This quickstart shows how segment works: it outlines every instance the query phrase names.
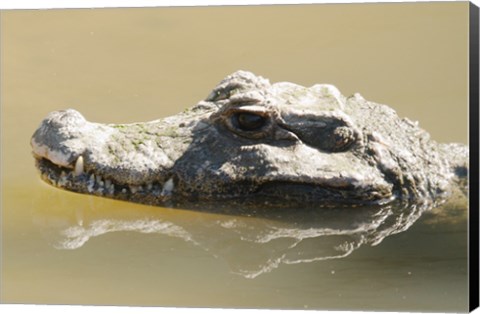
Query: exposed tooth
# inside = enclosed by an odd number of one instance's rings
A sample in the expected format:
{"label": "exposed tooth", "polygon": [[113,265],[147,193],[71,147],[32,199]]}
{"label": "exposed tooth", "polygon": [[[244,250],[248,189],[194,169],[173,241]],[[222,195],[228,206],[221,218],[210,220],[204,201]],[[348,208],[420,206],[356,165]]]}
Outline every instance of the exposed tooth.
{"label": "exposed tooth", "polygon": [[153,185],[152,184],[151,182],[147,184],[147,189],[150,190],[151,190]]}
{"label": "exposed tooth", "polygon": [[52,185],[56,186],[57,184],[56,180],[55,179],[52,174],[48,174],[47,179],[48,177],[48,179],[51,183]]}
{"label": "exposed tooth", "polygon": [[163,186],[162,193],[161,191],[161,196],[170,196],[172,192],[174,189],[174,183],[172,178],[171,178],[165,182]]}
{"label": "exposed tooth", "polygon": [[106,191],[109,193],[107,194],[111,194],[113,195],[115,191],[115,187],[111,180],[110,179],[106,179],[105,181],[105,185]]}
{"label": "exposed tooth", "polygon": [[99,175],[97,175],[96,180],[97,184],[101,186],[105,185],[104,184],[104,183],[101,176]]}
{"label": "exposed tooth", "polygon": [[78,176],[84,173],[84,163],[83,156],[79,156],[76,161],[75,166],[74,172],[76,176]]}
{"label": "exposed tooth", "polygon": [[94,174],[92,174],[89,179],[87,187],[88,192],[91,193],[93,192],[95,183],[95,178]]}
{"label": "exposed tooth", "polygon": [[126,189],[124,187],[121,191],[122,193],[126,193]]}
{"label": "exposed tooth", "polygon": [[110,194],[114,194],[114,190],[115,188],[114,184],[110,184],[107,188],[107,189],[109,193]]}
{"label": "exposed tooth", "polygon": [[62,187],[66,185],[67,181],[67,176],[65,172],[63,171],[62,170],[60,177],[58,181],[58,186]]}
{"label": "exposed tooth", "polygon": [[130,185],[129,187],[131,191],[132,194],[133,192],[133,194],[137,192],[139,190],[138,186]]}

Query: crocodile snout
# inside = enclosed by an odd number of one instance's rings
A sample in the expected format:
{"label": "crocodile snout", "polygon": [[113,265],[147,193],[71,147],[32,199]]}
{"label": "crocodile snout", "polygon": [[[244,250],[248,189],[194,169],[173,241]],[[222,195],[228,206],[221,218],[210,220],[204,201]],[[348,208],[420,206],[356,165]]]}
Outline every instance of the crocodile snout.
{"label": "crocodile snout", "polygon": [[[150,129],[144,124],[102,124],[87,121],[79,112],[69,109],[50,113],[42,122],[31,138],[31,144],[37,167],[46,181],[55,185],[82,192],[120,194],[127,197],[123,190],[136,191],[143,185],[145,189],[156,186],[161,195],[160,185],[164,185],[169,178],[165,178],[164,173],[174,164],[159,145],[163,145],[163,141],[159,139],[165,131],[154,126]],[[173,142],[176,138],[168,137],[167,141]]]}
{"label": "crocodile snout", "polygon": [[32,137],[31,144],[35,157],[47,159],[57,165],[70,168],[74,168],[74,163],[85,149],[86,139],[85,134],[89,133],[89,129],[92,127],[78,111],[71,109],[51,112],[42,122]]}

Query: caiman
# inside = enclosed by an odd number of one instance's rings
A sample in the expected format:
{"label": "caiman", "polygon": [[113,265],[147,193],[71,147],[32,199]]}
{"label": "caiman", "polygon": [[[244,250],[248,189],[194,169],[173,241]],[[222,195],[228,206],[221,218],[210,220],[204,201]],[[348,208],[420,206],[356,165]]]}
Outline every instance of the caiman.
{"label": "caiman", "polygon": [[236,201],[258,202],[262,204],[307,204],[317,206],[350,206],[386,204],[396,201],[422,204],[436,202],[448,198],[455,186],[465,185],[468,169],[468,147],[461,144],[440,144],[431,139],[429,134],[409,119],[400,117],[390,107],[365,100],[359,93],[346,98],[332,85],[318,84],[308,88],[288,82],[271,83],[266,79],[245,71],[238,71],[224,78],[204,100],[177,115],[149,122],[125,124],[102,124],[89,122],[77,111],[70,109],[52,112],[43,120],[31,139],[34,157],[42,178],[48,183],[67,190],[152,205]]}

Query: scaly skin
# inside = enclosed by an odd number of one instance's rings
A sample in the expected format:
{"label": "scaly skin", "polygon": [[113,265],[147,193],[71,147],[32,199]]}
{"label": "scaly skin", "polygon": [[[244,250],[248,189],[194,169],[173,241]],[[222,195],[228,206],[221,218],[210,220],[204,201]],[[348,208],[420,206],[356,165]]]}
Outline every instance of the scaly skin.
{"label": "scaly skin", "polygon": [[268,80],[245,71],[238,71],[222,80],[205,100],[179,114],[152,122],[114,125],[88,122],[80,113],[71,109],[53,112],[46,117],[34,134],[31,141],[36,164],[46,182],[68,190],[153,205],[178,204],[184,202],[217,202],[229,200],[251,203],[286,204],[307,204],[316,206],[385,204],[395,201],[424,204],[446,199],[454,187],[465,182],[468,160],[468,147],[458,144],[439,144],[430,139],[429,135],[408,119],[400,119],[392,108],[365,100],[358,94],[346,98],[332,85],[315,85],[309,88],[289,83],[270,84]]}

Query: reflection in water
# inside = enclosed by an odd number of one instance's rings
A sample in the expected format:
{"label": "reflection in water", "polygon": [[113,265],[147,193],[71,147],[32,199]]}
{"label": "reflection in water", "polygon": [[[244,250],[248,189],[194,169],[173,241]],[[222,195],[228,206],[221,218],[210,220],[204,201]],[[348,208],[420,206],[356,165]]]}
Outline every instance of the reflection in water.
{"label": "reflection in water", "polygon": [[[71,250],[80,248],[96,237],[113,232],[134,232],[146,234],[157,234],[181,239],[210,253],[228,263],[232,272],[247,278],[254,278],[286,264],[308,263],[316,261],[346,257],[363,244],[377,245],[386,237],[407,230],[420,216],[425,209],[418,206],[401,207],[392,205],[372,208],[330,208],[313,210],[305,209],[270,209],[266,212],[256,211],[253,218],[245,212],[237,215],[151,207],[94,198],[96,202],[76,204],[77,208],[59,208],[46,210],[44,206],[38,206],[39,210],[34,216],[34,222],[55,248]],[[114,202],[118,204],[115,209],[102,209],[102,202]]]}

